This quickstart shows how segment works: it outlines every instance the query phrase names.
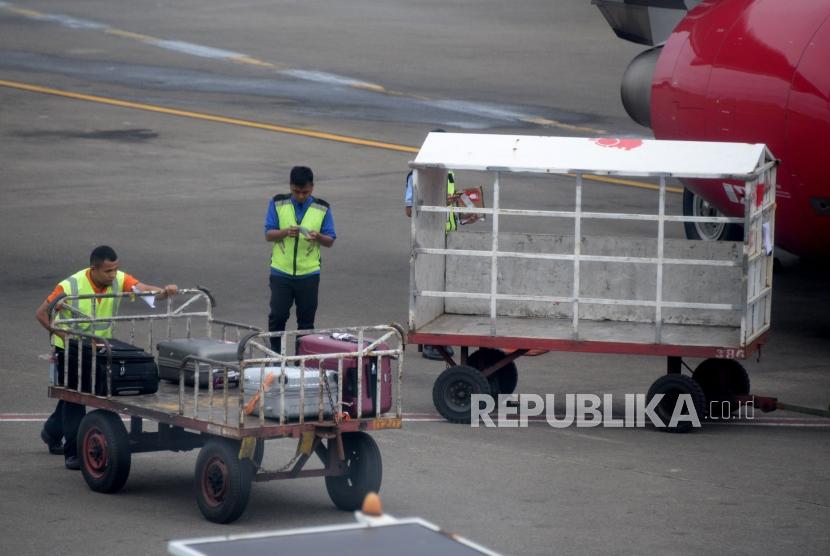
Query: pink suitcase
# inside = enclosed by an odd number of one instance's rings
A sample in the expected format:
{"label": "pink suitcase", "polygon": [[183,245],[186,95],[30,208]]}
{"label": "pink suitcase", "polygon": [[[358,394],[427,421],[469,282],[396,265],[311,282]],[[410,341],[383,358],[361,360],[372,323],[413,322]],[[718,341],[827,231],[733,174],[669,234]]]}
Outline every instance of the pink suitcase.
{"label": "pink suitcase", "polygon": [[[350,352],[358,349],[356,338],[348,339],[336,339],[329,335],[312,334],[301,337],[298,344],[297,355],[303,355]],[[361,386],[362,399],[361,406],[361,416],[376,416],[377,364],[377,357],[363,357],[364,369]],[[353,417],[357,417],[357,357],[343,359],[343,403],[348,404],[343,409]],[[392,405],[392,385],[391,362],[389,356],[382,356],[381,361],[381,394],[380,413],[389,412]],[[323,359],[323,368],[337,371],[338,366],[337,359]],[[308,361],[307,367],[318,367],[318,361]],[[389,349],[386,344],[380,344],[378,350]],[[364,346],[372,342],[364,340]]]}

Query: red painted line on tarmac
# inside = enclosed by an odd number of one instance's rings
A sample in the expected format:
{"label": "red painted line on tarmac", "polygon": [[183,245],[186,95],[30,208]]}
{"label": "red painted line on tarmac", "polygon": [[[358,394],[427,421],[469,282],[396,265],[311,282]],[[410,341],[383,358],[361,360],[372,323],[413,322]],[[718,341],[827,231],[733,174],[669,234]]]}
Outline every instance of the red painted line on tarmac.
{"label": "red painted line on tarmac", "polygon": [[[818,418],[783,417],[763,417],[752,419],[735,419],[715,421],[703,421],[703,427],[732,425],[737,426],[768,426],[810,428],[830,428],[830,419]],[[445,422],[444,418],[437,414],[421,413],[404,413],[403,418],[404,422]],[[526,419],[530,422],[546,422],[546,416],[531,416]],[[561,420],[565,416],[557,414],[555,418]],[[491,418],[496,421],[497,415],[491,413]],[[518,417],[510,417],[510,420],[518,420]],[[615,427],[619,428],[636,428],[634,427]],[[613,417],[622,418],[618,414]]]}
{"label": "red painted line on tarmac", "polygon": [[[705,421],[702,426],[755,426],[778,427],[809,428],[830,428],[830,419],[820,418],[778,417],[764,417],[753,419],[736,419],[716,421]],[[44,413],[0,413],[0,422],[44,422],[50,414]],[[427,413],[403,413],[403,422],[446,422],[444,418],[437,414]],[[546,418],[542,415],[528,417],[528,422],[535,422],[546,423]],[[565,415],[554,415],[558,419],[563,419]],[[495,421],[497,416],[493,414],[491,416]],[[511,420],[519,420],[516,418],[511,416]],[[617,427],[621,428],[634,428],[632,427]]]}

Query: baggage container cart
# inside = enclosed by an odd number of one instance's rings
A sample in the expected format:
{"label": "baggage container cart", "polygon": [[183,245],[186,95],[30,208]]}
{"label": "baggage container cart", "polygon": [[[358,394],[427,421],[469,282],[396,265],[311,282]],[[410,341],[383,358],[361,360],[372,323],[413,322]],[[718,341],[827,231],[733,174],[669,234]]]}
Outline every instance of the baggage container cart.
{"label": "baggage container cart", "polygon": [[[93,395],[96,359],[92,356],[92,385],[84,392],[79,380],[74,388],[68,388],[69,358],[65,356],[62,383],[50,385],[48,396],[94,408],[82,420],[78,434],[78,449],[83,477],[92,490],[109,493],[121,490],[128,477],[133,453],[200,449],[195,471],[194,491],[200,510],[209,521],[229,524],[245,511],[253,482],[306,477],[324,477],[329,496],[337,507],[346,510],[357,510],[367,492],[380,490],[382,475],[381,453],[368,431],[400,428],[402,415],[400,386],[403,366],[403,338],[400,326],[367,326],[315,331],[262,332],[252,326],[213,318],[214,299],[204,288],[182,290],[162,307],[154,309],[127,307],[126,300],[155,294],[108,294],[60,297],[50,308],[52,331],[62,333],[68,341],[91,342],[108,353],[105,395]],[[228,376],[232,370],[243,376],[246,369],[298,367],[301,374],[323,360],[340,360],[336,373],[340,385],[343,379],[343,360],[391,357],[396,363],[393,388],[396,398],[391,411],[366,417],[358,406],[355,419],[343,412],[342,386],[335,395],[322,386],[300,392],[300,403],[318,408],[314,417],[281,415],[278,420],[265,419],[262,410],[264,387],[260,387],[260,409],[258,417],[246,411],[242,381],[237,391],[230,387]],[[237,362],[229,362],[189,356],[182,360],[178,384],[161,383],[156,394],[125,396],[111,395],[112,367],[110,340],[84,332],[91,323],[112,322],[116,336],[137,344],[146,337],[147,351],[153,352],[155,340],[187,337],[232,338],[239,342]],[[332,354],[297,356],[274,352],[269,347],[271,337],[281,336],[283,346],[294,344],[298,334],[349,334],[361,340],[352,351]],[[265,440],[292,438],[298,442],[295,456],[277,471],[262,468]],[[71,306],[74,299],[117,297],[121,315],[106,318],[84,314]],[[216,373],[216,368],[223,377],[218,389],[210,379],[206,390],[199,387],[199,372]],[[192,364],[196,379],[189,387],[185,381],[185,367]],[[145,420],[157,423],[157,431],[144,431]],[[322,466],[305,468],[315,454]],[[125,427],[123,417],[130,417],[130,431]],[[78,357],[76,373],[81,373],[82,360]],[[358,379],[357,389],[369,387]],[[158,327],[166,329],[160,339]],[[280,395],[284,395],[284,384],[280,384]]]}
{"label": "baggage container cart", "polygon": [[[656,413],[662,418],[670,415],[678,394],[690,394],[700,417],[711,404],[730,403],[749,393],[749,378],[740,361],[759,351],[770,327],[777,162],[765,145],[757,144],[430,133],[410,166],[414,172],[414,213],[412,217],[408,343],[437,346],[449,367],[436,379],[432,398],[439,413],[452,422],[470,422],[470,395],[512,393],[517,384],[516,358],[551,351],[666,356],[668,372],[652,385],[647,396],[665,395]],[[730,189],[743,207],[743,218],[679,216],[666,214],[667,179],[717,180]],[[585,182],[608,178],[651,178],[656,195],[651,213],[589,211],[582,207]],[[573,202],[567,207],[519,208],[506,206],[501,194],[523,175],[529,183],[559,188],[565,180],[573,181]],[[492,202],[488,208],[447,207],[446,190],[447,170],[483,172],[491,176]],[[708,242],[667,238],[667,227],[685,222],[742,224],[743,242]],[[654,235],[593,236],[582,233],[587,224],[607,221],[650,223]],[[526,222],[532,218],[569,223],[565,235],[500,229],[502,220]],[[448,211],[486,215],[487,223],[445,232]],[[445,346],[460,346],[460,361],[454,361]],[[693,371],[682,358],[704,358]],[[671,430],[686,432],[688,422]],[[685,366],[692,376],[681,374]]]}

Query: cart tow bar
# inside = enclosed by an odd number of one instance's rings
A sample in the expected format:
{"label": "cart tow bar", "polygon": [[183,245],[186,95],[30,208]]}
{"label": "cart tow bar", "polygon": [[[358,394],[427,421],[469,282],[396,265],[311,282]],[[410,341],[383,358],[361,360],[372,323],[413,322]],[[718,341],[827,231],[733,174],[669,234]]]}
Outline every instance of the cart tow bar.
{"label": "cart tow bar", "polygon": [[745,403],[751,403],[757,408],[766,413],[778,410],[782,410],[830,418],[830,407],[823,409],[813,408],[780,402],[777,398],[773,397],[746,395],[748,396],[736,396],[738,402]]}

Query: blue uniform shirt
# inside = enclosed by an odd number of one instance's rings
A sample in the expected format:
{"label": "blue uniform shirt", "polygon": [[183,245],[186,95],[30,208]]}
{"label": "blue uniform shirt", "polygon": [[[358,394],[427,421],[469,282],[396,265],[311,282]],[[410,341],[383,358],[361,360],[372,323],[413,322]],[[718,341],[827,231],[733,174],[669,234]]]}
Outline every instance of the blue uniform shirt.
{"label": "blue uniform shirt", "polygon": [[[279,220],[273,200],[270,200],[265,218],[264,229],[266,235],[268,231],[279,229]],[[320,233],[335,238],[337,238],[331,209],[330,206],[324,217],[321,227]],[[315,198],[311,196],[302,204],[296,202],[292,195],[291,201],[295,211],[295,217],[297,224],[301,223],[306,211]],[[278,270],[272,267],[271,270],[272,274],[284,277],[301,279],[311,275],[319,274],[319,271],[304,276],[296,277]]]}

